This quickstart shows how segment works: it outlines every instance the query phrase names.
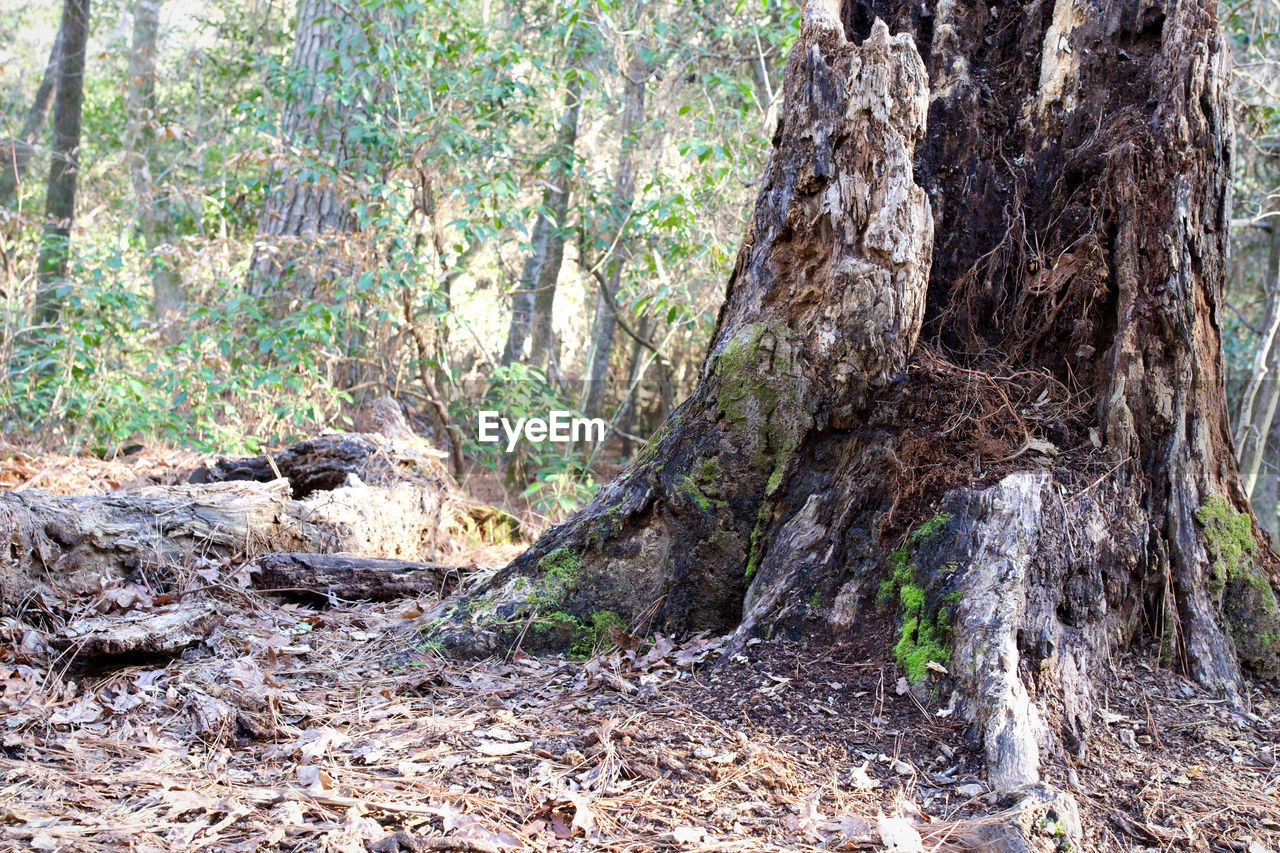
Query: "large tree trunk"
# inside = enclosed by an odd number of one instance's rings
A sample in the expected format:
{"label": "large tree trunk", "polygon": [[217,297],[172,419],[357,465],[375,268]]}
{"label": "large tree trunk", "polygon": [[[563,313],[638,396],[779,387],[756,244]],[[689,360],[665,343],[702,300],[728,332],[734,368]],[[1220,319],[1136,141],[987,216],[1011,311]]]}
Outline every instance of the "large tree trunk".
{"label": "large tree trunk", "polygon": [[1229,139],[1222,41],[1213,0],[1103,4],[1064,0],[959,8],[954,3],[811,0],[784,75],[783,102],[772,155],[697,388],[627,470],[578,515],[551,530],[477,594],[441,608],[440,638],[462,653],[497,650],[550,610],[586,621],[596,611],[616,610],[637,630],[736,630],[735,643],[771,630],[815,634],[813,601],[837,640],[884,625],[876,601],[898,612],[895,654],[909,680],[931,680],[982,741],[992,783],[1007,789],[1037,781],[1041,758],[1080,748],[1090,725],[1096,673],[1115,646],[1159,638],[1170,662],[1233,700],[1240,698],[1243,667],[1265,677],[1280,673],[1274,563],[1262,558],[1235,464],[1224,394],[1218,317],[1228,225]]}
{"label": "large tree trunk", "polygon": [[61,59],[63,31],[60,27],[50,51],[49,57],[30,109],[21,129],[14,139],[0,143],[0,210],[7,207],[21,182],[35,149],[35,142],[43,126],[56,89],[58,69]]}
{"label": "large tree trunk", "polygon": [[[360,113],[362,96],[353,94],[355,80],[333,69],[337,57],[366,55],[370,49],[360,21],[354,16],[362,7],[351,9],[333,0],[298,0],[294,47],[280,129],[281,143],[260,217],[249,274],[250,292],[265,295],[287,278],[290,284],[280,296],[308,297],[350,267],[343,260],[358,249],[350,237],[357,229],[349,193],[340,186],[349,160],[363,150],[357,140],[347,139],[351,116]],[[318,175],[318,164],[329,167],[331,175]]]}
{"label": "large tree trunk", "polygon": [[153,311],[162,333],[171,340],[176,339],[185,309],[186,295],[171,245],[172,232],[165,193],[158,191],[155,131],[156,115],[156,61],[160,0],[138,0],[134,4],[133,38],[128,71],[128,160],[138,227],[149,260],[153,294]]}
{"label": "large tree trunk", "polygon": [[78,168],[86,45],[90,12],[90,0],[65,0],[61,22],[62,54],[58,74],[54,107],[52,160],[48,179],[44,228],[37,267],[38,279],[34,316],[38,323],[50,323],[58,317],[62,300],[58,290],[66,280],[71,228],[73,222]]}

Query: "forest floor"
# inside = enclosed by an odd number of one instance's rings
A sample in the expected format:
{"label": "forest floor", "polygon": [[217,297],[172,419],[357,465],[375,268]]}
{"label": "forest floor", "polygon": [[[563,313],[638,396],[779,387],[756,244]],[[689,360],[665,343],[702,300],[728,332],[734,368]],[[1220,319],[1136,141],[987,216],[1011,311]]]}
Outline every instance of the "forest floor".
{"label": "forest floor", "polygon": [[[967,850],[1007,804],[983,784],[982,759],[965,746],[964,724],[902,690],[896,666],[858,646],[755,640],[731,660],[721,660],[722,640],[708,637],[636,640],[584,660],[523,655],[475,663],[444,660],[422,641],[423,616],[434,599],[300,604],[255,594],[236,565],[202,569],[189,588],[215,606],[219,626],[175,659],[105,660],[49,653],[44,635],[9,618],[0,629],[0,850],[252,851],[580,850],[791,851],[886,848],[885,839],[907,832],[900,849]],[[1082,758],[1048,761],[1048,782],[1077,796],[1089,851],[1280,851],[1280,695],[1255,688],[1249,713],[1235,711],[1137,653],[1101,673],[1103,703]],[[112,463],[0,452],[0,488],[36,487],[83,492],[178,481],[195,460],[183,455]],[[104,605],[102,596],[58,602],[44,617],[56,622]],[[174,606],[160,599],[114,597],[114,613]],[[1038,849],[1054,850],[1059,840],[1052,825],[1039,827]]]}

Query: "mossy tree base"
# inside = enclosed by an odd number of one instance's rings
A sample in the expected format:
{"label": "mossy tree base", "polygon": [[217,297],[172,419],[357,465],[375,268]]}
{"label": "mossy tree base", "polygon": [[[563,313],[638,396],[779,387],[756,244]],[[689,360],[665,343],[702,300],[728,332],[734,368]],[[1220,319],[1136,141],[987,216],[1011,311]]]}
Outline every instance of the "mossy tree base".
{"label": "mossy tree base", "polygon": [[433,632],[460,654],[540,645],[531,628],[541,620],[568,619],[581,632],[599,612],[615,613],[635,632],[734,631],[734,643],[774,631],[814,634],[815,617],[838,639],[860,633],[877,607],[897,610],[901,628],[888,653],[973,723],[993,784],[1010,789],[1036,782],[1044,757],[1082,749],[1094,706],[1093,674],[1119,646],[1154,638],[1165,644],[1168,661],[1229,698],[1242,695],[1242,671],[1274,675],[1275,566],[1262,563],[1234,464],[1227,424],[1216,318],[1228,221],[1223,51],[1210,0],[1145,4],[1131,32],[1104,15],[1076,16],[1071,2],[960,11],[947,3],[808,2],[801,33],[787,66],[775,148],[697,389],[630,467],[577,516],[554,528],[477,594],[442,606]]}

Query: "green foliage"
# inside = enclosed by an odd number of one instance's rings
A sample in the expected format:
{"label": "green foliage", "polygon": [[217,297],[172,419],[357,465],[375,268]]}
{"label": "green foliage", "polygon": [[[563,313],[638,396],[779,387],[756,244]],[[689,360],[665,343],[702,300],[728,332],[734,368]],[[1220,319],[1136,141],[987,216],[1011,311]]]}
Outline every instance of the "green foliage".
{"label": "green foliage", "polygon": [[[96,8],[85,89],[79,188],[65,311],[56,329],[29,329],[46,145],[42,143],[5,226],[7,301],[0,327],[0,427],[75,448],[160,439],[233,454],[349,422],[355,403],[388,392],[426,411],[420,375],[431,375],[468,439],[476,409],[491,406],[516,417],[579,408],[578,393],[564,378],[581,372],[586,352],[563,344],[551,374],[517,365],[495,367],[509,311],[507,295],[529,250],[530,230],[547,185],[564,176],[571,186],[567,255],[580,261],[562,270],[554,324],[563,341],[581,340],[590,324],[598,285],[587,269],[619,244],[628,248],[617,301],[632,325],[663,346],[663,360],[678,368],[703,349],[769,147],[769,98],[799,24],[798,4],[766,0],[711,17],[697,3],[622,8],[594,0],[504,5],[468,0],[357,0],[342,9],[361,29],[343,49],[330,49],[318,75],[294,66],[292,7],[199,0],[165,21],[157,53],[154,170],[164,251],[147,251],[126,166],[129,33],[122,7]],[[340,187],[354,226],[340,272],[313,283],[290,266],[263,301],[246,294],[244,282],[265,200],[282,161],[314,185]],[[538,512],[556,519],[584,504],[597,490],[584,453],[524,443],[510,457],[490,445],[470,444],[467,455],[507,474],[507,483]],[[18,117],[45,61],[58,9],[30,6],[8,25],[12,40],[0,78]],[[614,198],[626,64],[634,44],[651,71],[643,121],[634,142],[642,155],[629,208]],[[152,319],[148,272],[159,263],[179,273],[191,299],[180,340],[167,340]],[[554,145],[569,81],[581,83],[582,145],[566,162]],[[289,126],[282,106],[309,103],[307,119],[338,140]],[[689,495],[707,510],[714,472],[699,472]],[[779,432],[766,451],[781,459],[787,444]],[[618,345],[611,370],[617,375],[630,352]],[[766,64],[767,80],[755,78],[756,59]],[[422,352],[410,328],[426,336]]]}
{"label": "green foliage", "polygon": [[8,368],[0,384],[0,429],[19,433],[33,424],[73,446],[90,442],[114,447],[140,437],[159,437],[189,443],[204,450],[255,451],[261,442],[276,442],[314,430],[330,421],[349,396],[327,380],[333,364],[325,358],[336,346],[333,316],[326,306],[316,305],[270,323],[260,302],[223,283],[212,300],[190,316],[190,331],[179,343],[165,343],[153,334],[148,296],[128,286],[122,255],[115,251],[94,252],[81,248],[70,275],[76,286],[62,288],[63,309],[57,326],[30,328],[20,314],[6,314],[2,334],[9,348]]}

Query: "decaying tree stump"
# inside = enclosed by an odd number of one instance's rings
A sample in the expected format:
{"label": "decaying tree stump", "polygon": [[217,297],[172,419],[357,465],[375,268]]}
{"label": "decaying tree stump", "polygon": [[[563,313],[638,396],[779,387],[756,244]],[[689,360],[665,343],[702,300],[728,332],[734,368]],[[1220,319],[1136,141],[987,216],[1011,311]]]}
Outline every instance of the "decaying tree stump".
{"label": "decaying tree stump", "polygon": [[916,0],[809,0],[786,72],[774,149],[697,388],[629,467],[576,516],[551,530],[481,590],[437,609],[437,638],[462,655],[538,643],[538,619],[587,621],[610,610],[639,630],[736,632],[734,643],[775,631],[849,639],[888,607],[900,625],[893,651],[906,674],[972,721],[994,785],[1010,791],[1038,783],[1043,759],[1081,749],[1092,720],[1096,677],[1118,646],[1154,639],[1169,663],[1232,700],[1241,698],[1243,670],[1265,678],[1280,674],[1276,567],[1263,555],[1236,470],[1227,423],[1218,319],[1228,227],[1229,141],[1223,42],[1213,0],[1163,0],[1097,5],[1070,0],[970,5]]}

